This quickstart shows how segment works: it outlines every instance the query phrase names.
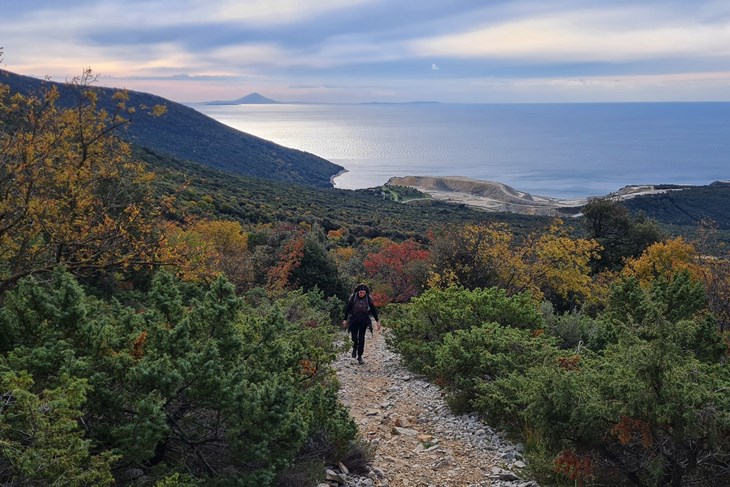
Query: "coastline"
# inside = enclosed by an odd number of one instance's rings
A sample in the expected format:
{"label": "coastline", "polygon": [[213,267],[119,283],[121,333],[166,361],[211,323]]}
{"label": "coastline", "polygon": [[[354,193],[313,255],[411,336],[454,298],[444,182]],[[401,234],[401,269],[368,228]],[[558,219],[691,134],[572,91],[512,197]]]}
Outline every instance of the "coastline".
{"label": "coastline", "polygon": [[580,208],[595,198],[607,198],[621,201],[644,195],[658,194],[690,188],[694,185],[629,185],[607,195],[568,199],[537,195],[518,190],[503,183],[458,176],[405,176],[403,177],[391,177],[384,185],[410,187],[422,192],[437,200],[457,204],[461,204],[492,212],[506,212],[546,216],[580,216]]}
{"label": "coastline", "polygon": [[331,176],[330,177],[330,184],[332,188],[336,188],[335,182],[334,182],[336,178],[344,174],[349,172],[347,169],[343,168],[343,169],[339,171],[335,174]]}

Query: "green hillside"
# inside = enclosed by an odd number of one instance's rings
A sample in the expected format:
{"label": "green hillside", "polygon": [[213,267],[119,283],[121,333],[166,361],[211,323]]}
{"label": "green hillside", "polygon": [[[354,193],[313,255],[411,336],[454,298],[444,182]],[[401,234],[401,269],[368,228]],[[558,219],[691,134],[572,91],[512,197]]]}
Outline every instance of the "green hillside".
{"label": "green hillside", "polygon": [[[129,142],[179,159],[195,161],[205,165],[229,172],[272,180],[303,184],[321,187],[331,187],[330,178],[344,168],[317,156],[301,151],[287,148],[229,127],[187,106],[151,94],[129,91],[129,106],[146,106],[165,105],[168,111],[161,117],[150,117],[141,113],[133,115],[131,124],[120,135]],[[61,105],[73,106],[76,100],[73,85],[49,82],[0,70],[0,84],[8,85],[12,92],[27,93],[39,93],[54,83],[61,92]],[[94,87],[99,97],[99,108],[111,109],[115,103],[111,96],[118,90],[109,88]]]}
{"label": "green hillside", "polygon": [[178,160],[143,149],[138,149],[138,157],[146,162],[150,170],[158,175],[155,185],[160,193],[175,193],[185,184],[185,188],[177,197],[187,211],[213,218],[231,218],[244,223],[270,223],[279,221],[318,224],[328,231],[346,226],[351,236],[360,237],[386,236],[397,239],[412,237],[423,240],[428,229],[450,223],[475,223],[491,221],[507,221],[517,233],[526,233],[549,222],[548,218],[506,213],[492,213],[457,205],[427,199],[403,203],[393,201],[389,192],[376,188],[356,191],[316,188],[230,174],[196,163]]}
{"label": "green hillside", "polygon": [[716,182],[706,186],[694,186],[675,191],[670,190],[664,193],[640,196],[623,202],[632,212],[641,211],[651,218],[666,224],[681,226],[696,226],[700,220],[710,219],[714,221],[720,229],[730,230],[730,183]]}

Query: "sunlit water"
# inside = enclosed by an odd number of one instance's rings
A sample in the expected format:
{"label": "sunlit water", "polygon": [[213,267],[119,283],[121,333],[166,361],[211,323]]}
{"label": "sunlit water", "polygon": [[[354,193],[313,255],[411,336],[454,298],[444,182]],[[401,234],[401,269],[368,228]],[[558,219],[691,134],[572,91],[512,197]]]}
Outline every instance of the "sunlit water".
{"label": "sunlit water", "polygon": [[335,187],[351,189],[382,185],[392,176],[419,175],[454,175],[501,182],[533,194],[568,198],[607,194],[629,184],[707,184],[713,181],[730,179],[730,103],[617,103],[613,104],[507,104],[503,105],[409,104],[335,105],[298,104],[254,105],[193,105],[195,109],[239,130],[273,141],[281,145],[310,152],[345,167],[349,171],[335,178]]}

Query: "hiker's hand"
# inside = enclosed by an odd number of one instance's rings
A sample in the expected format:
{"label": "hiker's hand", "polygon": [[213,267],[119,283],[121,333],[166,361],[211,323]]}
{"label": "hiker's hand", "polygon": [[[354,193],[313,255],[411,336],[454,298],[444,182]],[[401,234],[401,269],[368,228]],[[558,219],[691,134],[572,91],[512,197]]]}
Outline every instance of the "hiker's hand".
{"label": "hiker's hand", "polygon": [[381,329],[381,325],[379,321],[375,321],[376,329],[378,331],[382,330]]}
{"label": "hiker's hand", "polygon": [[346,328],[348,323],[347,320],[343,320],[341,324],[341,325],[343,329]]}

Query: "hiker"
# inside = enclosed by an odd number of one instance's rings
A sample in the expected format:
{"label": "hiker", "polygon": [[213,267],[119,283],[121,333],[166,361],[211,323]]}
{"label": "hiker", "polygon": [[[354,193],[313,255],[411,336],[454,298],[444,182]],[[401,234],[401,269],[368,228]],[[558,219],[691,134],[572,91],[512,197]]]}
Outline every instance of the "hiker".
{"label": "hiker", "polygon": [[378,332],[380,329],[380,324],[378,321],[378,313],[370,296],[368,286],[364,284],[358,284],[345,306],[344,313],[343,327],[347,324],[352,337],[353,344],[352,353],[353,358],[357,357],[358,363],[362,365],[364,362],[362,358],[366,333],[368,327],[372,334],[372,327],[370,315],[374,317]]}

